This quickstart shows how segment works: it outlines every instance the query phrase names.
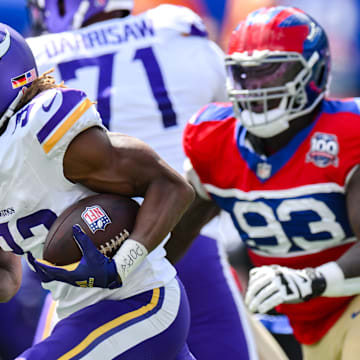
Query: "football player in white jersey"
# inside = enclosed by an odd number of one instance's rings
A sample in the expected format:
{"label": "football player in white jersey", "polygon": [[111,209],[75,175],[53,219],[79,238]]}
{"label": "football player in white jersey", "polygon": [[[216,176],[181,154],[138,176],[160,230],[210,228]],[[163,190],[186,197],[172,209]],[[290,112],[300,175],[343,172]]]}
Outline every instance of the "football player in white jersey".
{"label": "football player in white jersey", "polygon": [[[132,0],[83,1],[79,0],[49,1],[29,1],[37,26],[48,34],[28,39],[41,72],[53,67],[55,79],[64,80],[66,85],[83,89],[95,100],[104,124],[108,129],[136,136],[150,144],[173,168],[182,173],[184,157],[181,142],[183,128],[192,114],[209,101],[226,101],[224,60],[222,51],[207,38],[206,30],[200,18],[188,8],[168,5],[162,5],[135,16],[131,15]],[[188,343],[191,351],[197,358],[205,360],[220,359],[257,359],[252,333],[247,321],[241,297],[233,279],[223,250],[218,240],[216,221],[212,225],[203,229],[186,254],[176,265],[179,276],[187,290],[192,316]],[[169,256],[173,260],[177,257],[175,249]]]}
{"label": "football player in white jersey", "polygon": [[[167,165],[148,145],[133,137],[108,132],[103,126],[98,112],[84,92],[55,84],[54,78],[47,74],[39,76],[33,55],[25,40],[10,27],[0,23],[0,73],[2,93],[0,97],[1,193],[2,209],[10,209],[0,222],[0,301],[7,301],[16,293],[21,282],[21,256],[25,256],[31,268],[39,274],[44,286],[50,290],[58,305],[57,312],[60,319],[48,338],[27,350],[16,359],[22,360],[57,359],[194,359],[186,346],[190,317],[186,295],[176,276],[176,271],[165,257],[164,240],[193,199],[193,190],[182,177]],[[111,260],[103,256],[78,226],[74,226],[74,236],[83,254],[80,262],[66,266],[56,266],[42,260],[42,252],[47,233],[53,222],[64,209],[78,200],[98,192],[116,193],[127,196],[144,198],[132,232]],[[135,251],[138,257],[131,264],[125,260]]]}

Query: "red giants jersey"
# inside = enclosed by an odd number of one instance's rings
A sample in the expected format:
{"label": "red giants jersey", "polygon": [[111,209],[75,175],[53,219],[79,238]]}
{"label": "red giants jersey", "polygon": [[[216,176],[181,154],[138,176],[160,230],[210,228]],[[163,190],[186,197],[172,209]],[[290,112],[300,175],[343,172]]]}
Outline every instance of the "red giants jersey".
{"label": "red giants jersey", "polygon": [[[254,152],[246,137],[246,131],[234,117],[231,104],[223,103],[212,103],[203,108],[191,120],[185,129],[184,138],[185,151],[207,192],[219,206],[229,212],[242,239],[246,243],[250,257],[256,266],[275,264],[296,268],[313,267],[339,258],[356,240],[348,221],[345,198],[346,184],[356,166],[360,163],[360,113],[357,100],[324,101],[320,112],[315,121],[296,135],[287,146],[269,157],[261,156]],[[278,310],[288,315],[296,337],[301,343],[310,344],[319,340],[340,316],[352,297],[331,298],[319,297],[304,303],[278,306]]]}

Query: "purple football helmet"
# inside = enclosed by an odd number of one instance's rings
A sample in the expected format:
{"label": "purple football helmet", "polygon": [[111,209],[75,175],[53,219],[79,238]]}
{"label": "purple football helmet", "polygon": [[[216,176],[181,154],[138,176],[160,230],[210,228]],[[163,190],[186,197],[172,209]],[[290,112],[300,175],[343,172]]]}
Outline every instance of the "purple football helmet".
{"label": "purple football helmet", "polygon": [[109,12],[115,10],[125,10],[132,11],[134,0],[28,0],[28,6],[31,14],[32,22],[32,26],[35,33],[41,33],[43,32],[56,33],[80,28],[88,19],[101,12]]}
{"label": "purple football helmet", "polygon": [[19,99],[18,95],[21,93],[24,86],[28,86],[35,80],[38,75],[37,69],[34,57],[30,48],[24,38],[16,31],[7,25],[0,23],[0,75],[0,86],[1,90],[0,103],[0,126],[12,115],[11,110],[9,113],[9,108],[11,109],[16,106],[16,99]]}

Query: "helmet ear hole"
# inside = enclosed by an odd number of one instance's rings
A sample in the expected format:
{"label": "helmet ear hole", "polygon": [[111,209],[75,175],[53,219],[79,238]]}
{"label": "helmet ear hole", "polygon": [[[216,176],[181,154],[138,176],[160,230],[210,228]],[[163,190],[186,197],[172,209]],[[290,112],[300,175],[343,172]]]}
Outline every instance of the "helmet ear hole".
{"label": "helmet ear hole", "polygon": [[326,79],[325,77],[326,65],[324,61],[322,61],[319,65],[316,71],[316,74],[314,74],[315,83],[318,88],[323,88],[325,84]]}

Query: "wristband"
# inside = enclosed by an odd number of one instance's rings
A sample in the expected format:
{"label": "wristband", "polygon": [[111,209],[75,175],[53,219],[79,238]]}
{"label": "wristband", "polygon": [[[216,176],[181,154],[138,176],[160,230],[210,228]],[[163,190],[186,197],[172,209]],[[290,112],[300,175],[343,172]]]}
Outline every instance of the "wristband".
{"label": "wristband", "polygon": [[327,297],[337,297],[350,296],[360,294],[360,277],[356,277],[345,279],[344,274],[342,270],[339,265],[335,262],[328,262],[316,268],[324,277],[326,281],[326,286],[325,291],[320,295]]}
{"label": "wristband", "polygon": [[115,262],[118,274],[123,284],[128,276],[140,265],[145,258],[147,256],[148,252],[144,245],[132,239],[126,239],[123,243],[119,250],[116,253],[113,258]]}
{"label": "wristband", "polygon": [[304,298],[305,301],[318,296],[321,296],[326,288],[326,280],[322,273],[317,269],[311,268],[306,268],[302,271],[304,271],[306,275],[311,281],[311,285],[312,293],[305,297]]}

